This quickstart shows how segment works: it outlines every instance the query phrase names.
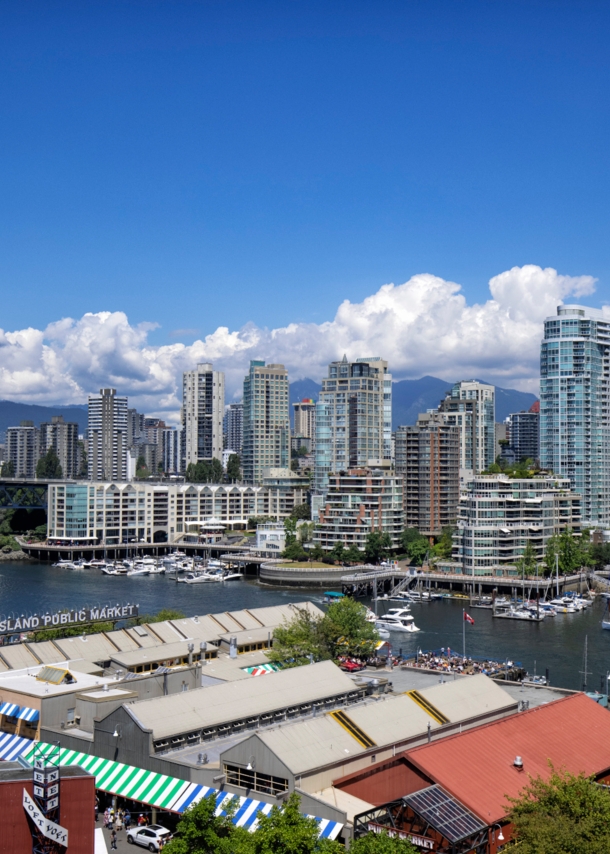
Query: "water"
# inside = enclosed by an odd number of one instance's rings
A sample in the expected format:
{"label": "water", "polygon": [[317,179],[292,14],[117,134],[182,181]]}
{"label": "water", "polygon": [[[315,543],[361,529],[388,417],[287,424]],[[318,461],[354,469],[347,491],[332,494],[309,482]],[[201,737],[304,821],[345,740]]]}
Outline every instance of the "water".
{"label": "water", "polygon": [[[259,585],[255,580],[199,585],[177,584],[171,576],[127,577],[108,577],[95,570],[73,571],[36,563],[1,563],[0,568],[0,615],[16,615],[100,605],[139,604],[140,613],[154,613],[166,607],[178,609],[188,616],[308,600],[322,604],[322,592],[318,590],[272,588]],[[518,661],[532,673],[535,662],[539,675],[549,668],[551,685],[581,689],[585,636],[588,636],[588,690],[599,689],[610,667],[610,631],[602,631],[600,623],[605,604],[600,600],[586,611],[571,615],[561,615],[536,623],[494,619],[490,610],[474,609],[470,612],[476,625],[466,625],[466,653],[473,656]],[[436,602],[412,605],[413,618],[421,631],[415,634],[391,633],[393,649],[407,653],[444,647],[462,653],[463,601],[443,600]],[[399,603],[379,601],[379,613]]]}

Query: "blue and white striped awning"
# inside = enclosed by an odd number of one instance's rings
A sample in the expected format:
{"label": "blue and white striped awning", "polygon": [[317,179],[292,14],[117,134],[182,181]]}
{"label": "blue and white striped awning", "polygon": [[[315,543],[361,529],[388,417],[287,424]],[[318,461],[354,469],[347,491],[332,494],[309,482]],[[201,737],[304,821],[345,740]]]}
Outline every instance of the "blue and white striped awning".
{"label": "blue and white striped awning", "polygon": [[32,741],[10,733],[2,733],[0,735],[0,760],[7,761],[14,760],[32,746]]}
{"label": "blue and white striped awning", "polygon": [[19,719],[23,719],[30,722],[34,722],[38,720],[40,715],[39,711],[37,710],[26,707],[22,707],[16,704],[6,702],[0,705],[0,715],[4,715],[10,717],[15,717]]}
{"label": "blue and white striped awning", "polygon": [[[260,815],[270,813],[272,804],[226,792],[120,763],[61,747],[59,757],[59,765],[77,765],[96,776],[96,789],[180,814],[205,797],[214,797],[216,801],[216,814],[221,815],[229,802],[237,797],[238,805],[233,820],[236,825],[252,831],[257,827]],[[314,816],[319,826],[321,838],[336,839],[344,824]],[[29,749],[23,757],[31,764],[36,742],[24,740]],[[42,751],[47,752],[53,749],[51,745],[41,744]]]}

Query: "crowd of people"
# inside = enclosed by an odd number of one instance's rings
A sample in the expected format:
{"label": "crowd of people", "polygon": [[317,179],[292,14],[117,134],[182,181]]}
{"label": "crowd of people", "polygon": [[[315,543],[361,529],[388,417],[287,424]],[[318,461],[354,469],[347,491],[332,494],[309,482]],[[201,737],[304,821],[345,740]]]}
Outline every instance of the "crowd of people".
{"label": "crowd of people", "polygon": [[482,674],[492,677],[505,677],[512,681],[518,681],[525,675],[525,671],[512,661],[498,662],[488,659],[481,660],[463,656],[449,648],[429,652],[418,652],[416,656],[403,661],[403,667],[469,675]]}
{"label": "crowd of people", "polygon": [[[112,806],[107,806],[102,815],[103,827],[110,832],[111,850],[117,850],[117,843],[123,830],[128,831],[134,824],[140,827],[144,827],[150,824],[148,816],[144,813],[140,813],[135,821],[133,819],[129,809],[115,808]],[[95,810],[95,821],[97,822],[99,818],[99,804],[96,799]],[[159,839],[158,843],[160,851],[163,846],[163,840]]]}

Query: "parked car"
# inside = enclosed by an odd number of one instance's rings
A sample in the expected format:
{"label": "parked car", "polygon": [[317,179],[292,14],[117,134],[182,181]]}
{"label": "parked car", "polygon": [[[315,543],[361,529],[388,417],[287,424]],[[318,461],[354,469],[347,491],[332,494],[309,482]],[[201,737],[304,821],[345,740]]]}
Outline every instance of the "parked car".
{"label": "parked car", "polygon": [[127,834],[127,842],[145,847],[152,852],[159,852],[160,848],[159,843],[161,839],[165,843],[173,837],[171,831],[160,825],[155,824],[139,828],[135,827],[130,829]]}

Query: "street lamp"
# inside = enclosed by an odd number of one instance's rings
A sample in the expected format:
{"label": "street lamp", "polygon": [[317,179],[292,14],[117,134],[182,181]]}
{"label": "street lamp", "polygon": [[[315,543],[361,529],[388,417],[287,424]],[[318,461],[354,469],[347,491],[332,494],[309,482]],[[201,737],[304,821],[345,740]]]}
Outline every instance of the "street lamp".
{"label": "street lamp", "polygon": [[492,842],[496,843],[496,839],[495,830],[496,826],[500,829],[497,837],[497,842],[503,842],[505,838],[503,834],[501,825],[499,823],[492,825]]}

